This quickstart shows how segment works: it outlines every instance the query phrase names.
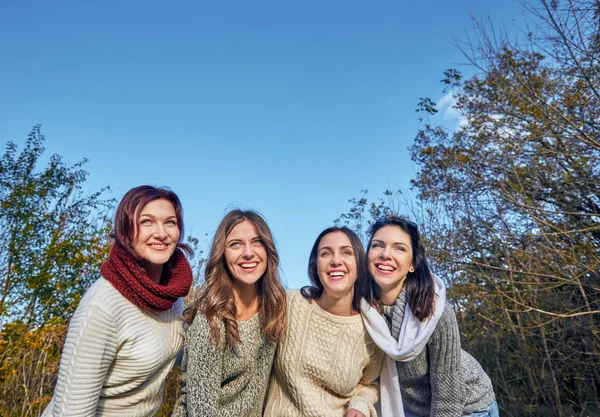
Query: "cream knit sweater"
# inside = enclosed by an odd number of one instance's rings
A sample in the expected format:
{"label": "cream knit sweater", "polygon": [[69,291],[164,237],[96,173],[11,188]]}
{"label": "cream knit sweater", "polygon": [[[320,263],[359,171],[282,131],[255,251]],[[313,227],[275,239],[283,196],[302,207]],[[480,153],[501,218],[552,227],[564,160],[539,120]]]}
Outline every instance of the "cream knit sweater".
{"label": "cream knit sweater", "polygon": [[285,417],[283,416],[330,417],[344,416],[351,407],[362,412],[367,416],[377,416],[373,405],[377,400],[378,385],[376,380],[379,375],[383,353],[375,344],[365,329],[360,315],[346,317],[333,315],[323,310],[313,301],[306,300],[298,290],[288,291],[288,317],[284,339],[279,343],[264,416]]}
{"label": "cream knit sweater", "polygon": [[138,307],[126,299],[105,278],[100,278],[91,286],[82,299],[70,323],[61,359],[57,385],[51,402],[44,412],[43,417],[73,416],[82,417],[100,416],[131,417],[154,416],[160,408],[163,384],[183,344],[184,334],[183,322],[180,318],[183,306],[182,298],[169,310],[162,312],[151,312]]}

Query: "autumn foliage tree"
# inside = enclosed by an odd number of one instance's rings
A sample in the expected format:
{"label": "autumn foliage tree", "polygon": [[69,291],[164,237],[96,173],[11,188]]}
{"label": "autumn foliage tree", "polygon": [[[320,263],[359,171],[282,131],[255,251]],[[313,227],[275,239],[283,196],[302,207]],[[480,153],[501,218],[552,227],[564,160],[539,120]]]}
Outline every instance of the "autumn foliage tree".
{"label": "autumn foliage tree", "polygon": [[[529,412],[540,415],[561,415],[598,410],[600,390],[600,198],[600,130],[599,3],[595,1],[543,2],[529,10],[533,15],[527,38],[518,45],[478,24],[478,43],[464,51],[481,72],[466,81],[455,71],[448,71],[444,80],[454,98],[463,120],[460,128],[452,133],[438,125],[428,124],[419,133],[411,150],[412,157],[422,168],[413,183],[422,201],[442,208],[443,225],[430,233],[446,235],[445,246],[435,246],[434,251],[453,273],[452,278],[456,296],[469,301],[464,303],[463,318],[472,338],[486,354],[500,395],[508,411],[521,412],[517,405],[526,405]],[[495,345],[485,346],[483,339],[494,341]]]}
{"label": "autumn foliage tree", "polygon": [[[44,139],[39,126],[34,126],[20,154],[15,143],[9,142],[0,163],[0,228],[2,235],[0,246],[0,360],[0,416],[39,416],[51,399],[56,381],[61,354],[69,322],[82,296],[92,283],[100,277],[100,266],[107,259],[110,249],[111,218],[115,200],[104,197],[108,187],[87,195],[82,190],[88,174],[84,169],[85,159],[69,167],[58,154],[50,156],[45,167],[39,168],[44,155]],[[163,394],[163,402],[157,417],[169,417],[179,392],[179,368],[175,367],[168,376]],[[190,303],[199,284],[204,261],[197,237],[188,237],[187,242],[199,256],[192,265],[196,284],[185,302]]]}
{"label": "autumn foliage tree", "polygon": [[426,120],[409,151],[420,169],[412,184],[418,203],[417,220],[423,225],[435,271],[446,278],[467,348],[480,360],[493,379],[501,409],[508,415],[600,415],[600,172],[600,4],[597,0],[543,1],[530,6],[527,27],[510,42],[508,33],[475,21],[476,39],[457,43],[478,72],[467,80],[455,69],[444,73],[444,93],[451,95],[462,120],[459,127],[451,130],[435,122],[435,102],[424,97],[418,107]]}
{"label": "autumn foliage tree", "polygon": [[82,295],[91,283],[98,278],[100,264],[107,256],[110,225],[107,215],[114,202],[104,198],[105,189],[86,196],[82,187],[88,174],[83,168],[84,160],[70,167],[57,155],[50,156],[45,167],[39,168],[44,152],[44,139],[39,126],[35,126],[26,141],[22,151],[18,152],[16,144],[9,142],[0,163],[0,304],[0,415],[23,416],[37,415],[50,398],[68,322]]}

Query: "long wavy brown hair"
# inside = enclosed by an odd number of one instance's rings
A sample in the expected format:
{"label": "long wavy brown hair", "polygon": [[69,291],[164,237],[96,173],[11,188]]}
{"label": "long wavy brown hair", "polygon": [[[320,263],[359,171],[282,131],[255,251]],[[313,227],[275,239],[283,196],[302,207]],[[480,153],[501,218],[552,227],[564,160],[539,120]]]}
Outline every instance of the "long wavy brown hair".
{"label": "long wavy brown hair", "polygon": [[206,266],[204,275],[205,279],[199,291],[199,295],[192,307],[184,316],[186,321],[191,324],[198,311],[205,316],[210,326],[211,340],[217,343],[221,342],[221,326],[225,331],[225,346],[232,346],[240,342],[236,318],[237,312],[232,287],[233,277],[227,267],[225,259],[225,249],[227,237],[235,226],[247,220],[253,223],[264,245],[267,255],[267,267],[265,272],[258,282],[259,312],[263,325],[263,333],[267,340],[274,342],[279,342],[283,335],[287,312],[287,307],[285,291],[280,281],[279,274],[279,258],[272,234],[264,218],[256,211],[235,209],[227,213],[219,225],[213,239],[209,257]]}

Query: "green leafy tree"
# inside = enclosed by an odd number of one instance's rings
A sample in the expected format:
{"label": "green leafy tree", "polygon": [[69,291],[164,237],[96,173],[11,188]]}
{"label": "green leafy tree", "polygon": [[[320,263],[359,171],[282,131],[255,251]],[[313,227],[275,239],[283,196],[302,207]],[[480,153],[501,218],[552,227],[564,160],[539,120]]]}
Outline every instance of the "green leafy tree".
{"label": "green leafy tree", "polygon": [[50,156],[46,166],[38,169],[44,150],[44,139],[39,126],[34,126],[20,154],[15,143],[9,142],[0,162],[0,349],[0,414],[17,416],[36,415],[51,396],[53,378],[56,374],[59,356],[66,330],[66,324],[84,292],[99,275],[99,266],[108,254],[108,238],[111,225],[106,213],[114,206],[114,200],[103,198],[106,188],[86,196],[82,189],[88,173],[83,168],[85,160],[68,167],[59,155]]}
{"label": "green leafy tree", "polygon": [[82,190],[87,174],[83,167],[85,160],[68,167],[59,155],[50,156],[48,164],[44,169],[36,172],[36,166],[44,151],[44,137],[40,132],[40,126],[36,126],[30,134],[21,153],[17,155],[17,146],[10,141],[0,162],[0,228],[2,235],[0,250],[0,325],[16,319],[33,324],[40,324],[55,316],[62,316],[76,304],[81,293],[98,275],[98,267],[107,251],[107,242],[110,224],[106,214],[113,204],[113,200],[102,199],[105,188],[86,197]]}

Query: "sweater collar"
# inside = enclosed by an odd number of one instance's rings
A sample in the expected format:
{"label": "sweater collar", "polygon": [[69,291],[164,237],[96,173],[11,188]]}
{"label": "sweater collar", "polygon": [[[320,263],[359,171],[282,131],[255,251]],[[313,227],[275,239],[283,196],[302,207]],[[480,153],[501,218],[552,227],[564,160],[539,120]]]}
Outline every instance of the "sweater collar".
{"label": "sweater collar", "polygon": [[402,325],[404,319],[407,301],[406,296],[406,291],[404,287],[400,293],[393,305],[384,307],[384,312],[388,321],[390,328],[391,334],[397,341],[399,336]]}

